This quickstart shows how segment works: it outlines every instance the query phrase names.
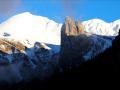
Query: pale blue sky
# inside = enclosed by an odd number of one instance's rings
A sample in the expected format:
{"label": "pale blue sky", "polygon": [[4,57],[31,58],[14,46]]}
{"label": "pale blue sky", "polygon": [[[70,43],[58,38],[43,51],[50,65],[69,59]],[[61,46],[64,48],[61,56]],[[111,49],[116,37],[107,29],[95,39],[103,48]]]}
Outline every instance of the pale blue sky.
{"label": "pale blue sky", "polygon": [[99,18],[104,20],[108,22],[110,22],[116,20],[120,18],[120,11],[119,13],[120,5],[120,0],[0,0],[0,23],[4,21],[14,15],[17,14],[24,12],[31,12],[33,14],[48,17],[48,18],[60,23],[60,22],[64,22],[64,18],[67,16],[71,16],[75,18],[76,19],[80,19],[81,21],[86,20],[92,19],[95,18]]}

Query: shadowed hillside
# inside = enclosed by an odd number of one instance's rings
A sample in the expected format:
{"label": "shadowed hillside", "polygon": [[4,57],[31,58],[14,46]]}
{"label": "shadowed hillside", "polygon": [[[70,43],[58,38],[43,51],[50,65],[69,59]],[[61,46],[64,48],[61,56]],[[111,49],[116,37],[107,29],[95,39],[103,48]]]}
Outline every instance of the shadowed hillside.
{"label": "shadowed hillside", "polygon": [[111,47],[105,50],[105,51],[94,58],[90,60],[89,60],[81,65],[82,66],[76,67],[78,68],[67,69],[63,72],[62,73],[58,73],[51,78],[50,81],[51,82],[55,82],[53,83],[57,82],[70,83],[75,84],[77,81],[77,85],[78,83],[87,82],[95,81],[97,82],[101,81],[104,82],[113,80],[117,80],[117,82],[120,78],[119,76],[120,70],[120,31],[119,34],[115,39],[114,41],[113,39],[112,45]]}
{"label": "shadowed hillside", "polygon": [[[65,69],[64,72],[59,72],[59,70],[56,70],[55,74],[51,77],[48,79],[44,81],[40,81],[36,79],[32,80],[28,83],[21,83],[17,84],[13,87],[11,88],[13,89],[20,88],[18,89],[25,90],[27,89],[32,90],[37,88],[41,89],[56,88],[56,87],[61,88],[61,89],[65,87],[70,88],[72,87],[77,88],[81,88],[83,84],[84,85],[92,84],[100,82],[103,84],[104,83],[109,82],[113,83],[115,81],[119,81],[120,79],[119,75],[120,71],[120,49],[120,32],[119,35],[113,40],[112,45],[111,47],[105,50],[105,51],[94,58],[85,62],[78,67],[75,67],[71,69]],[[78,56],[77,60],[80,59]]]}

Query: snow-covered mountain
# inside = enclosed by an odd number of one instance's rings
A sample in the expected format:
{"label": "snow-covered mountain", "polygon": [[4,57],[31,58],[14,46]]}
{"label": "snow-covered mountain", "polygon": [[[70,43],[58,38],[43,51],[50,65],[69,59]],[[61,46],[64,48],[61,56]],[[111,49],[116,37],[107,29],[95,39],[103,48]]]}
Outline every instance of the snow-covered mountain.
{"label": "snow-covered mountain", "polygon": [[[26,13],[23,13],[16,15],[12,17],[6,21],[0,24],[0,38],[4,38],[17,40],[21,42],[29,47],[33,47],[30,45],[32,45],[36,42],[34,41],[38,41],[50,44],[60,45],[60,33],[62,25],[63,24],[56,23],[56,22],[45,17],[33,15],[29,12],[24,12]],[[91,19],[93,20],[83,21],[82,23],[85,27],[85,31],[94,34],[99,35],[112,36],[116,36],[120,27],[120,20],[115,21],[110,23],[108,23],[102,20],[98,19]],[[29,40],[29,45],[28,43]]]}
{"label": "snow-covered mountain", "polygon": [[[46,43],[51,44],[60,45],[60,31],[62,24],[57,23],[52,20],[49,20],[49,19],[45,17],[37,16],[33,15],[28,12],[24,12],[26,13],[19,14],[12,17],[6,21],[1,24],[0,25],[0,38],[14,39],[15,40],[19,41],[24,44],[28,47],[32,47],[30,46],[32,45],[37,41]],[[10,35],[8,36],[4,35],[6,34]],[[29,42],[31,44],[28,44],[28,40]]]}
{"label": "snow-covered mountain", "polygon": [[[50,75],[54,69],[52,69],[56,64],[59,61],[55,59],[59,57],[58,56],[58,55],[60,47],[60,32],[62,24],[57,23],[52,20],[47,19],[49,18],[33,15],[28,12],[24,12],[26,13],[19,14],[12,17],[6,21],[0,24],[0,69],[1,70],[0,72],[1,77],[0,78],[0,82],[3,81],[17,82],[21,80],[31,79],[30,75],[31,76],[32,74],[32,77],[38,77],[38,74],[40,79],[44,77],[46,77]],[[8,78],[6,78],[8,74],[9,71],[10,73]],[[16,78],[14,79],[16,80],[12,80],[12,77]],[[1,69],[5,69],[3,70],[2,71]]]}
{"label": "snow-covered mountain", "polygon": [[118,35],[118,33],[120,26],[120,20],[117,20],[113,22],[109,23],[108,23],[102,20],[98,19],[94,19],[90,20],[82,22],[82,23],[85,27],[85,29],[88,33],[89,32],[93,34],[100,35],[110,36],[114,36]]}
{"label": "snow-covered mountain", "polygon": [[[60,45],[61,35],[60,37],[62,24],[56,23],[56,22],[45,17],[33,15],[29,12],[24,12],[26,13],[23,13],[16,15],[12,17],[6,21],[0,24],[0,38],[10,39],[14,39],[15,41],[19,41],[26,46],[30,48],[31,47],[33,47],[35,42],[41,42],[49,44]],[[110,23],[105,22],[99,19],[91,19],[93,20],[83,21],[82,23],[84,26],[85,27],[85,31],[90,33],[98,35],[111,36],[116,36],[120,27],[120,20],[115,21]]]}
{"label": "snow-covered mountain", "polygon": [[[32,77],[38,77],[39,74],[40,79],[43,77],[47,77],[53,73],[54,69],[58,63],[59,58],[59,54],[61,46],[61,28],[63,24],[56,23],[56,22],[45,17],[33,15],[29,12],[25,12],[14,16],[9,19],[6,21],[0,24],[0,72],[1,78],[0,76],[0,81],[8,81],[8,79],[12,80],[13,77],[16,77],[15,82],[21,80],[28,79]],[[114,38],[118,33],[120,26],[120,20],[115,21],[110,23],[105,22],[99,19],[91,19],[93,20],[83,21],[82,23],[85,29],[86,34],[89,38],[90,43],[89,50],[84,54],[84,58],[87,60],[103,51],[111,45]],[[6,78],[6,74],[7,76],[9,71],[11,73],[8,78]],[[82,47],[86,48],[85,46],[89,47],[88,46],[83,44]],[[4,66],[2,65],[9,65],[8,67]]]}

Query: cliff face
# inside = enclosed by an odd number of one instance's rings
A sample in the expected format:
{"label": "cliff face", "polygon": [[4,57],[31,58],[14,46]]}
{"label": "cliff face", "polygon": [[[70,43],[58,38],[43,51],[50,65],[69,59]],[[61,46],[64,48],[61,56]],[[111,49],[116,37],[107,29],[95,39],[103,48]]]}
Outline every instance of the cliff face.
{"label": "cliff face", "polygon": [[84,31],[84,27],[78,20],[77,22],[73,19],[69,17],[66,17],[64,25],[63,24],[62,29],[63,33],[67,35],[68,36],[78,36],[78,35],[83,33]]}
{"label": "cliff face", "polygon": [[[86,45],[90,46],[91,42],[90,44],[90,39],[85,34],[83,25],[78,21],[78,22],[75,21],[69,17],[66,17],[64,25],[62,26],[61,33],[61,44],[60,59],[60,64],[62,67],[63,68],[69,68],[79,66],[84,59],[83,60],[83,56],[88,49],[90,47],[87,47],[85,48]],[[76,60],[77,57],[78,59],[78,57],[82,59],[80,60]]]}
{"label": "cliff face", "polygon": [[4,39],[0,38],[0,51],[4,52],[5,53],[10,53],[8,54],[17,52],[22,53],[24,50],[25,52],[25,47],[22,43],[18,42],[13,41],[15,40],[9,40],[11,41]]}
{"label": "cliff face", "polygon": [[94,34],[87,32],[86,31],[84,25],[84,24],[79,21],[75,21],[75,20],[69,17],[66,17],[65,22],[62,27],[61,30],[61,44],[60,55],[60,59],[59,61],[60,67],[64,68],[62,69],[67,68],[78,67],[81,63],[90,59],[94,57],[105,50],[106,49],[112,45],[112,41],[114,37],[111,36],[111,37]]}

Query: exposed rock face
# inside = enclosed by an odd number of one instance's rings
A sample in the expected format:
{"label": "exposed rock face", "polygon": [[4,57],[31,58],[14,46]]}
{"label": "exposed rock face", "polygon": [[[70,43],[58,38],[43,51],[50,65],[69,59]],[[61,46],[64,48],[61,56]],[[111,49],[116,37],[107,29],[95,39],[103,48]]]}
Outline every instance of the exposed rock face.
{"label": "exposed rock face", "polygon": [[43,62],[46,62],[51,60],[52,54],[52,53],[49,47],[43,43],[36,42],[34,46],[34,52],[37,58]]}
{"label": "exposed rock face", "polygon": [[22,43],[15,41],[9,40],[11,41],[4,39],[0,39],[0,50],[5,53],[10,53],[8,54],[12,53],[19,52],[19,53],[23,51],[25,51],[25,47]]}
{"label": "exposed rock face", "polygon": [[[61,34],[61,50],[60,55],[61,53],[60,58],[60,66],[63,68],[68,68],[75,67],[81,64],[81,63],[84,59],[83,58],[84,53],[88,50],[89,47],[87,47],[85,48],[86,45],[90,46],[91,42],[90,44],[90,39],[85,34],[83,25],[78,21],[79,22],[76,22],[72,19],[69,17],[67,17],[63,26],[62,25]],[[82,59],[77,60],[78,57]]]}
{"label": "exposed rock face", "polygon": [[27,48],[21,43],[16,41],[16,42],[11,40],[11,41],[4,39],[1,38],[0,41],[0,65],[7,65],[14,62],[22,60],[20,61],[24,60],[23,61],[28,58],[26,58],[27,56],[22,52],[25,52],[25,48]]}
{"label": "exposed rock face", "polygon": [[84,28],[82,24],[78,21],[79,22],[74,21],[72,18],[68,17],[67,16],[64,24],[62,27],[62,32],[68,36],[78,36],[78,35],[83,33],[84,32]]}

